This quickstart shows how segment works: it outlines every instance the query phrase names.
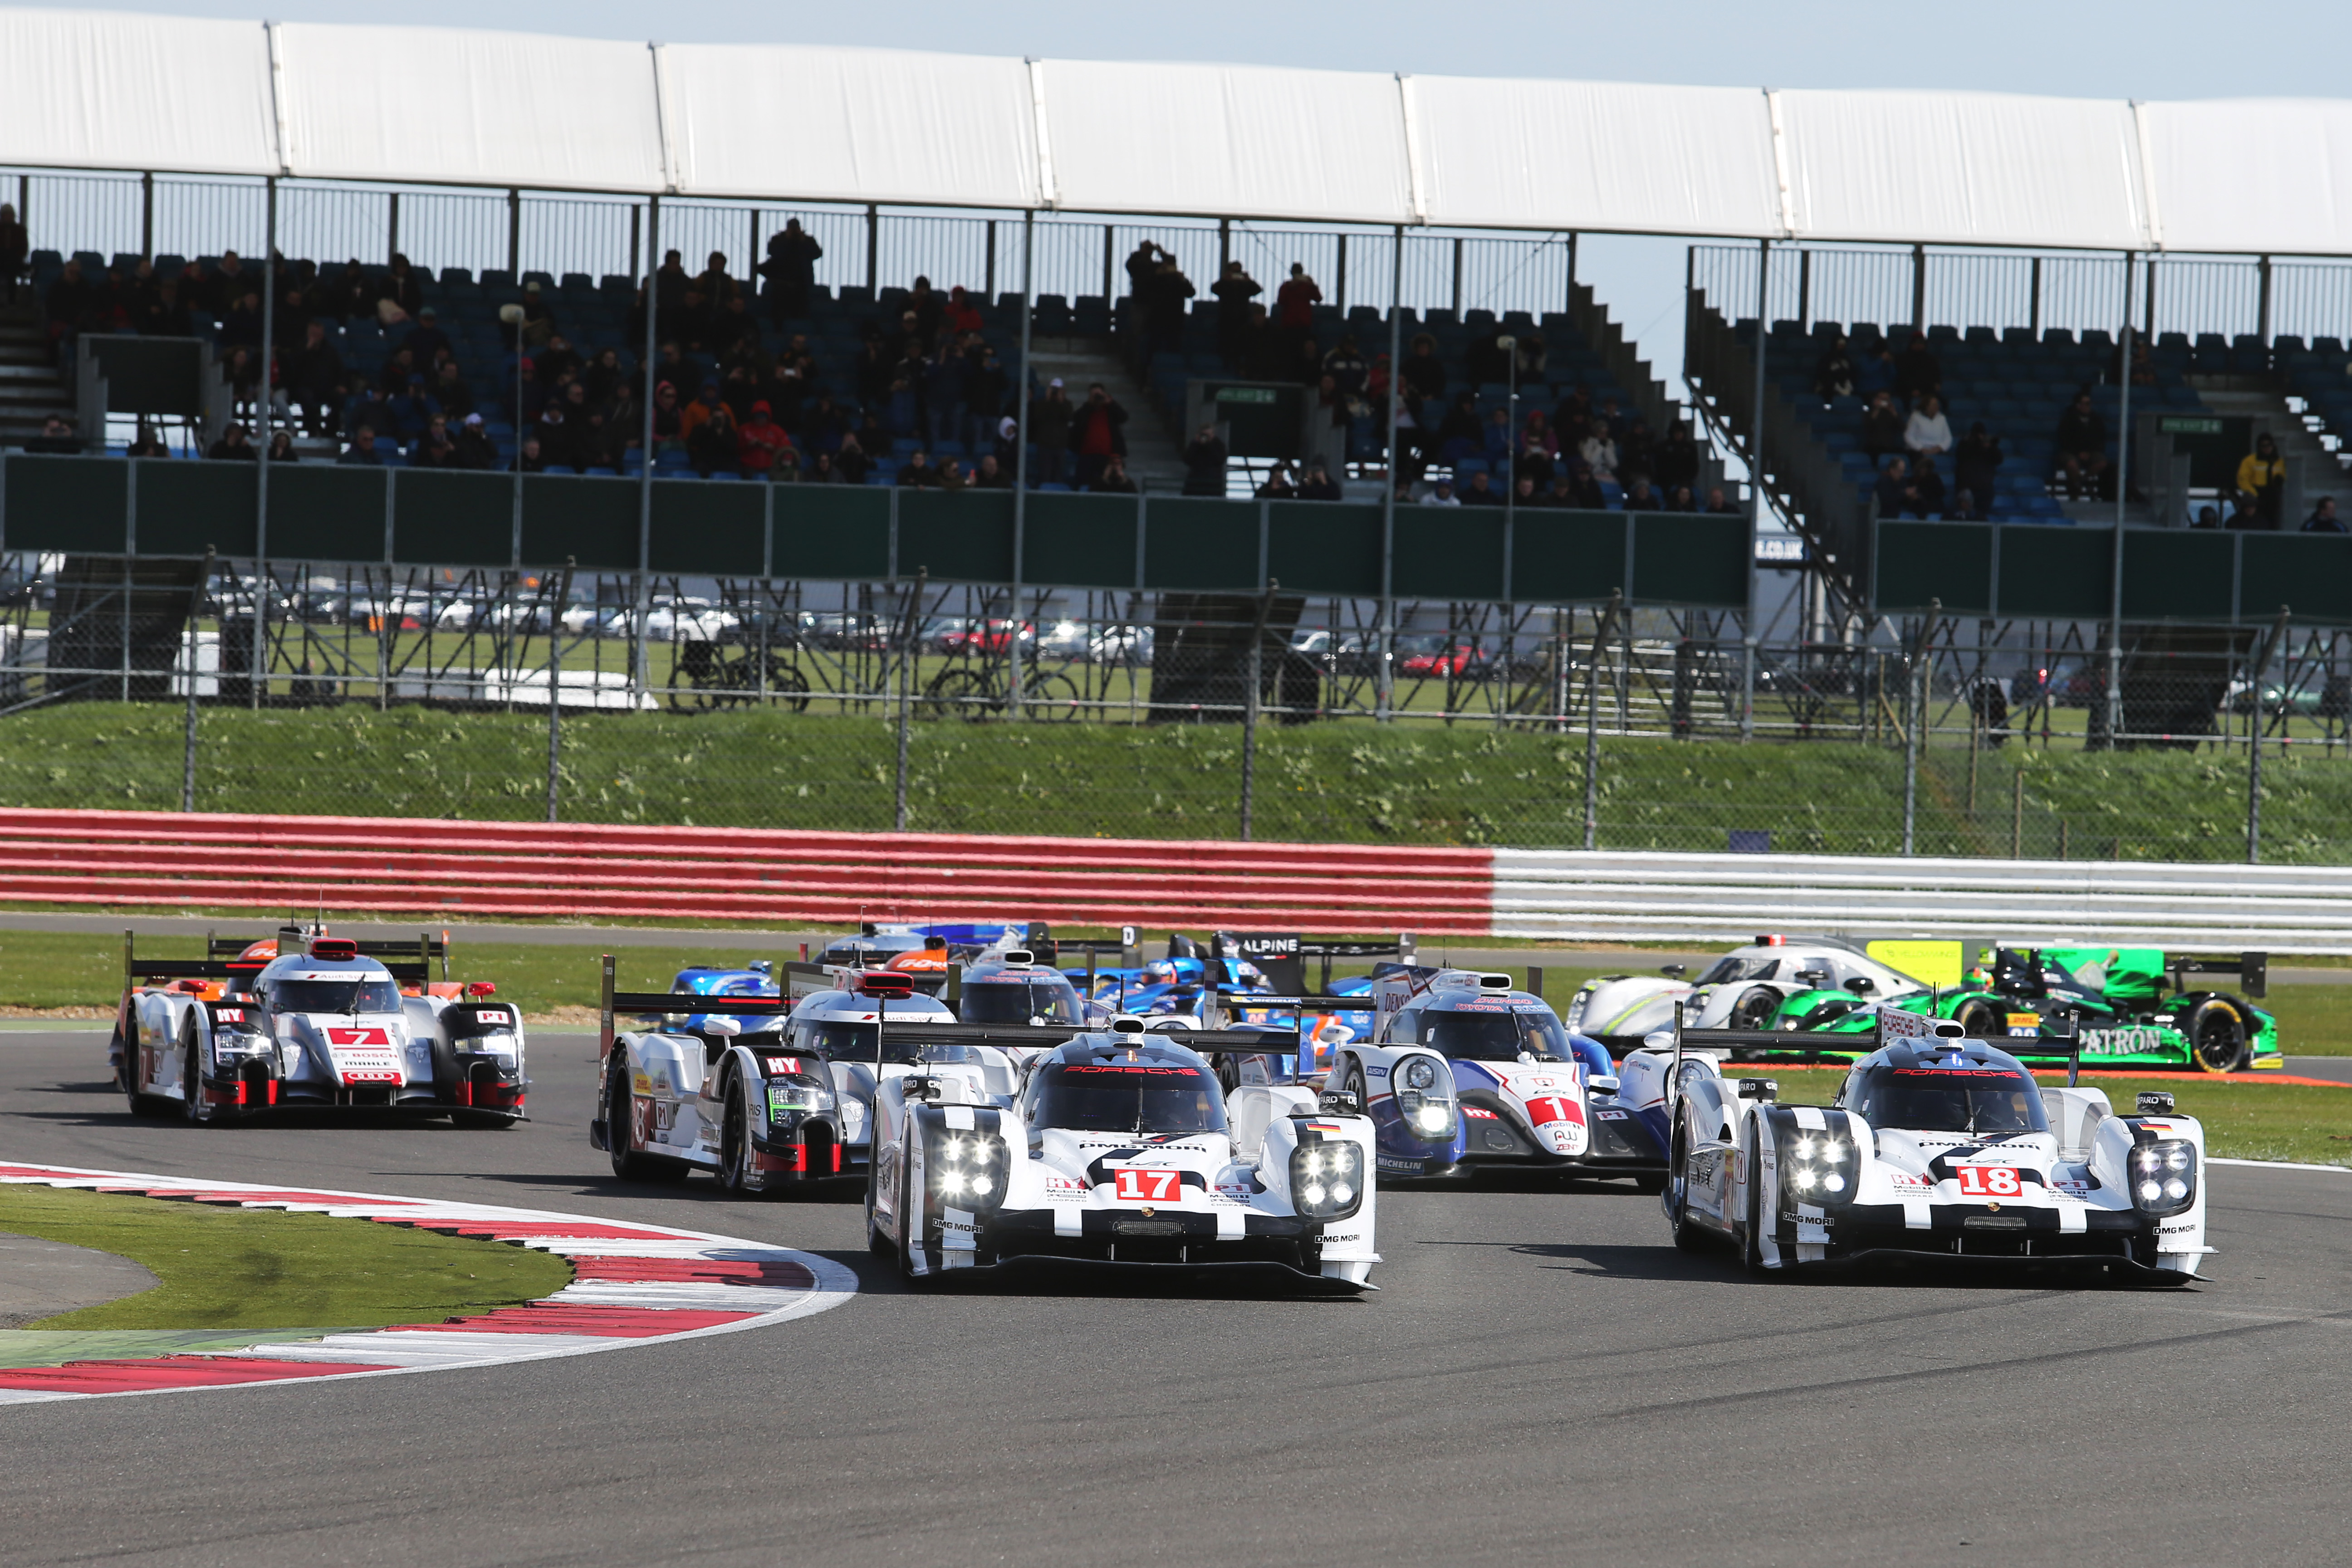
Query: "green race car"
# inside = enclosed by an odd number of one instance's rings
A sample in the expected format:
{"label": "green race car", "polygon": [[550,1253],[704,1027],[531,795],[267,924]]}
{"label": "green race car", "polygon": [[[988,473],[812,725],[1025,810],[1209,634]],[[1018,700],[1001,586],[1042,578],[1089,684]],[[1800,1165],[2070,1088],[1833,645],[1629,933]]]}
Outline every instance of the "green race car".
{"label": "green race car", "polygon": [[[1827,1036],[1867,1031],[1882,1008],[1958,1021],[1969,1037],[2045,1037],[2045,1021],[2071,1020],[2085,1068],[2189,1068],[2214,1073],[2284,1068],[2274,1016],[2247,1000],[2265,995],[2267,954],[2249,953],[2228,959],[2171,957],[2156,949],[2028,949],[1997,946],[1985,965],[1969,973],[1957,988],[1937,988],[1875,1003],[1842,990],[1809,990],[1786,997],[1773,1020],[1772,1029]],[[2189,975],[2219,973],[2236,974],[2241,992],[2188,989]],[[1863,1055],[1840,1051],[1824,1039],[1821,1056]]]}

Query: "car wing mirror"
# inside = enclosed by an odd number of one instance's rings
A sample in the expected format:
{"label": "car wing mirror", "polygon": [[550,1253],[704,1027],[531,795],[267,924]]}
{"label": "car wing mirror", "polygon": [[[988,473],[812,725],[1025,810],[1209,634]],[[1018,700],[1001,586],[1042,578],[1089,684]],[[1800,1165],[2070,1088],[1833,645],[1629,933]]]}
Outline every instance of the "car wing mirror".
{"label": "car wing mirror", "polygon": [[1797,971],[1792,977],[1811,988],[1819,989],[1826,985],[1831,977],[1828,971],[1810,968]]}
{"label": "car wing mirror", "polygon": [[1687,966],[1681,963],[1668,963],[1661,965],[1659,971],[1662,974],[1671,978],[1680,979],[1687,973]]}
{"label": "car wing mirror", "polygon": [[1877,990],[1874,982],[1867,976],[1854,976],[1845,983],[1846,988],[1857,995],[1867,995]]}
{"label": "car wing mirror", "polygon": [[1587,1080],[1588,1089],[1591,1092],[1614,1096],[1621,1089],[1621,1079],[1613,1075],[1601,1074],[1590,1077]]}
{"label": "car wing mirror", "polygon": [[1742,1100],[1754,1100],[1769,1102],[1778,1101],[1778,1080],[1764,1079],[1742,1079],[1738,1081],[1737,1097]]}
{"label": "car wing mirror", "polygon": [[740,1035],[742,1030],[741,1022],[735,1016],[717,1015],[706,1018],[702,1032],[711,1036],[732,1037]]}

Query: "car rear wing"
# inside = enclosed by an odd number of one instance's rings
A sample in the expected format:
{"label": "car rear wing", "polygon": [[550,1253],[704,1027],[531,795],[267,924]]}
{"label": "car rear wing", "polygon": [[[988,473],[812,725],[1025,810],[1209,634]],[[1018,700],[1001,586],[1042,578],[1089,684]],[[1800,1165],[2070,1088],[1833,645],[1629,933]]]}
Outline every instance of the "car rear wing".
{"label": "car rear wing", "polygon": [[[1869,1054],[1890,1043],[1906,1039],[1964,1039],[1932,1027],[1945,1022],[1906,1012],[1881,1013],[1865,1030],[1834,1033],[1685,1027],[1682,1004],[1676,1003],[1675,1068],[1670,1083],[1678,1086],[1683,1055],[1753,1052],[1766,1061],[1796,1062],[1818,1061],[1825,1052]],[[2025,1065],[2065,1066],[2069,1088],[2078,1083],[2082,1044],[2072,1016],[2045,1019],[2034,1037],[2009,1037],[1984,1040]]]}
{"label": "car rear wing", "polygon": [[[184,979],[251,980],[271,959],[244,957],[256,938],[220,937],[208,930],[205,940],[205,958],[199,960],[137,952],[134,931],[126,929],[124,935],[124,969],[127,991],[142,983],[163,984]],[[353,941],[358,954],[376,960],[400,984],[422,986],[433,983],[433,961],[439,961],[443,980],[447,978],[447,941],[421,931],[415,941],[373,939]],[[275,933],[280,953],[297,951],[310,941],[311,934],[290,925]]]}
{"label": "car rear wing", "polygon": [[2268,952],[2251,952],[2233,955],[2214,955],[2165,954],[2165,966],[2175,993],[2189,991],[2188,977],[2201,974],[2236,974],[2240,992],[2249,999],[2261,1000],[2266,995]]}

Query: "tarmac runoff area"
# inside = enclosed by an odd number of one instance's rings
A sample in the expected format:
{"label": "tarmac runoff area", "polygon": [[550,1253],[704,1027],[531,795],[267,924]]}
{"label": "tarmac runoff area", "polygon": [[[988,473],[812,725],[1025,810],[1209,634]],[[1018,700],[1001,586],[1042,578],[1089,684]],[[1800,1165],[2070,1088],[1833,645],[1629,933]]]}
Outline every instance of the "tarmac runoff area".
{"label": "tarmac runoff area", "polygon": [[595,1087],[593,1039],[535,1034],[531,1123],[503,1132],[310,1121],[218,1130],[131,1120],[102,1076],[102,1034],[16,1035],[0,1053],[0,1153],[5,1160],[502,1205],[708,1232],[828,1261],[856,1278],[858,1295],[838,1309],[754,1330],[635,1343],[625,1352],[148,1396],[52,1399],[0,1409],[10,1460],[9,1562],[310,1563],[827,1564],[1099,1564],[1113,1554],[1208,1563],[1798,1563],[1881,1566],[1898,1553],[2102,1566],[2173,1558],[2288,1565],[2342,1562],[2341,1478],[2352,1468],[2352,1183],[2335,1172],[2215,1166],[2208,1283],[2171,1291],[2081,1289],[2034,1279],[1875,1274],[1796,1284],[1747,1278],[1729,1256],[1678,1254],[1653,1201],[1625,1191],[1519,1183],[1382,1191],[1377,1295],[1351,1302],[1086,1276],[1008,1277],[982,1287],[913,1293],[864,1247],[855,1190],[814,1202],[730,1201],[703,1177],[672,1189],[621,1184],[583,1136]]}

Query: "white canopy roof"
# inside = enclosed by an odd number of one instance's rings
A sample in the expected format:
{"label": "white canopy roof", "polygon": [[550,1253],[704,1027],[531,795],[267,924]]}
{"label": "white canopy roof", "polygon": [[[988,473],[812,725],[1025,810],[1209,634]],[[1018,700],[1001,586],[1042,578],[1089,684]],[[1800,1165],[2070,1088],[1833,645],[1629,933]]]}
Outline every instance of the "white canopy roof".
{"label": "white canopy roof", "polygon": [[2352,255],[2352,101],[2284,100],[2145,104],[1972,93],[1789,91],[1382,75],[1249,67],[1052,61],[803,47],[652,46],[533,35],[361,26],[238,23],[104,13],[0,9],[0,163],[880,204],[1961,245]]}

